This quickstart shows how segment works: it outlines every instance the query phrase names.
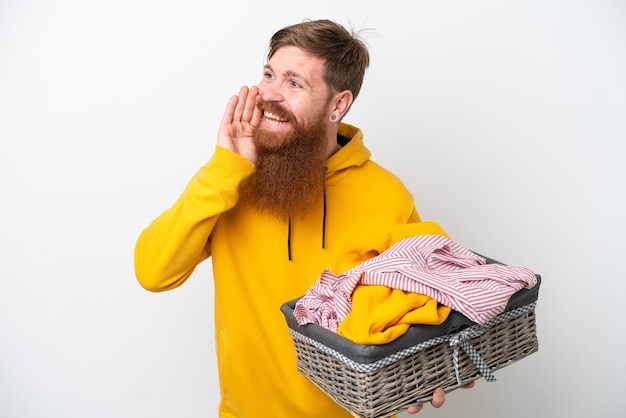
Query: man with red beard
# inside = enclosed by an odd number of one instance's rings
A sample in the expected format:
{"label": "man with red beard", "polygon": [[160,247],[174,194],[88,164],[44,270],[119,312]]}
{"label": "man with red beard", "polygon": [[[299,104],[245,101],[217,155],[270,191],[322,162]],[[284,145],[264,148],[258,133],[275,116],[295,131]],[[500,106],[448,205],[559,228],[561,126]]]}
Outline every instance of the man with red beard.
{"label": "man with red beard", "polygon": [[[313,115],[311,122],[299,122],[295,115],[278,103],[261,100],[257,106],[263,115],[262,122],[256,128],[253,134],[253,142],[255,149],[256,167],[254,172],[240,187],[241,199],[256,207],[260,211],[264,212],[281,220],[288,220],[292,217],[304,217],[308,211],[323,195],[326,172],[325,163],[329,154],[328,143],[329,130],[325,115],[321,113]],[[336,137],[336,131],[330,133]],[[255,89],[250,96],[254,97]]]}
{"label": "man with red beard", "polygon": [[[342,121],[359,92],[369,60],[367,48],[357,36],[333,21],[308,21],[281,29],[271,37],[268,57],[259,86],[243,87],[228,103],[218,131],[216,149],[206,165],[197,172],[175,203],[152,222],[139,236],[135,251],[135,271],[141,285],[152,292],[174,289],[187,280],[199,263],[210,257],[212,261],[215,291],[215,326],[221,394],[219,416],[224,418],[349,417],[349,413],[338,406],[297,371],[293,344],[279,308],[285,302],[304,295],[325,267],[335,271],[351,267],[362,260],[351,260],[347,255],[358,253],[369,243],[401,224],[420,222],[411,194],[397,177],[371,160],[360,130]],[[444,403],[444,393],[438,388],[431,403],[438,408]],[[417,413],[422,406],[411,406],[407,412]]]}

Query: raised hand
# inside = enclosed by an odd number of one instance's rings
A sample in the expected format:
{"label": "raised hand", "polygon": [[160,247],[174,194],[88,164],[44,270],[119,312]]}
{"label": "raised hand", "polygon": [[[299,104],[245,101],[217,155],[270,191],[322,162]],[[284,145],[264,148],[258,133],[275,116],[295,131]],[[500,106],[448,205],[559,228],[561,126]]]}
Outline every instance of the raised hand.
{"label": "raised hand", "polygon": [[256,159],[256,150],[252,140],[253,134],[261,119],[261,110],[257,108],[256,104],[260,99],[258,87],[254,86],[249,88],[244,86],[240,89],[239,94],[231,97],[226,107],[223,118],[219,127],[217,144],[222,147],[233,151],[254,162]]}

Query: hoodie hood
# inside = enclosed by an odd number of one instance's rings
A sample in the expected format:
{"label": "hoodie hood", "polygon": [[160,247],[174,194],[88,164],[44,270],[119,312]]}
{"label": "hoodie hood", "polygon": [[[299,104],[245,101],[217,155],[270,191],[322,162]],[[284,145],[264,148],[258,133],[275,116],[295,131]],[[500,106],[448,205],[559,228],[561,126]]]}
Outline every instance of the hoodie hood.
{"label": "hoodie hood", "polygon": [[361,165],[368,161],[371,156],[370,150],[365,147],[363,140],[363,133],[359,128],[342,122],[338,130],[337,139],[342,148],[328,158],[327,163],[326,185],[332,185],[339,181],[349,172],[348,168]]}

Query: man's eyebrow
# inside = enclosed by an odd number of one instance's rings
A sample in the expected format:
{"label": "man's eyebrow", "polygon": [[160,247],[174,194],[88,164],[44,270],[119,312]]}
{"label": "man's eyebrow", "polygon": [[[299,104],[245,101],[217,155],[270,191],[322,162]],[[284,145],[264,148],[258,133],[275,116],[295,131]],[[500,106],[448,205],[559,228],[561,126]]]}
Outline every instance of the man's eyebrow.
{"label": "man's eyebrow", "polygon": [[[310,85],[310,83],[308,79],[300,74],[292,70],[287,70],[283,75],[287,77],[292,77],[297,78],[303,81],[305,85]],[[275,72],[271,66],[270,64],[265,64],[264,67],[265,70],[268,70],[272,72]]]}

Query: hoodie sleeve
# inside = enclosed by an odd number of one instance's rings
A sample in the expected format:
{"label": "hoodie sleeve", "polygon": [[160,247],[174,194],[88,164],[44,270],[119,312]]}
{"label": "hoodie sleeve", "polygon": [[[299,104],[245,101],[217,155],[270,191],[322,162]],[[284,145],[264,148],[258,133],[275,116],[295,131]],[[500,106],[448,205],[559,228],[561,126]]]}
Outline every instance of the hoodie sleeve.
{"label": "hoodie sleeve", "polygon": [[253,163],[233,152],[218,146],[209,162],[198,171],[190,181],[181,195],[172,206],[155,219],[139,236],[135,248],[134,258],[135,274],[140,284],[148,290],[155,291],[169,290],[180,286],[191,274],[199,263],[210,256],[210,236],[220,215],[234,206],[239,199],[239,186],[254,170]]}

